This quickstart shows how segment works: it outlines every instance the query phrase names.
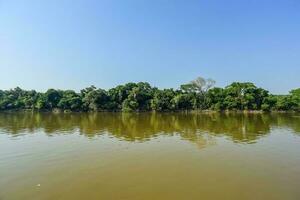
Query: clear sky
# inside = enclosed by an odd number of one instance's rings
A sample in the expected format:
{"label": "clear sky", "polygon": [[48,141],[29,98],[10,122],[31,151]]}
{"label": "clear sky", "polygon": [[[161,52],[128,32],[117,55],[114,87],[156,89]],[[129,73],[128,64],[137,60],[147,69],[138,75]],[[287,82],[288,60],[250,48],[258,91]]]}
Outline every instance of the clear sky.
{"label": "clear sky", "polygon": [[0,89],[7,89],[19,86],[25,89],[45,90],[49,88],[72,89],[77,90],[92,85],[106,89],[126,82],[146,81],[160,88],[172,87],[176,88],[181,84],[189,81],[199,76],[216,79],[218,86],[225,86],[234,81],[250,81],[275,93],[287,93],[290,89],[300,87],[300,0],[186,0],[84,0],[0,0]]}

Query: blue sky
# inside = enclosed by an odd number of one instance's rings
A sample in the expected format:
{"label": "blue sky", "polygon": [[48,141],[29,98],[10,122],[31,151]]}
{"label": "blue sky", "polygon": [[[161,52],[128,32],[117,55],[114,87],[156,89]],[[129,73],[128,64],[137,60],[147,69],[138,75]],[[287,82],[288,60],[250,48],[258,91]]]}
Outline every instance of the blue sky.
{"label": "blue sky", "polygon": [[275,93],[287,93],[290,89],[300,87],[300,0],[188,0],[109,0],[105,1],[97,0],[53,0],[49,1],[31,0],[0,0],[0,89],[7,89],[19,86],[25,89],[36,89],[41,91],[51,88],[72,89],[77,90],[92,85],[106,89],[127,82],[146,81],[160,88],[177,87],[181,84],[189,81],[199,76],[216,79],[218,86],[225,86],[234,81],[250,81]]}

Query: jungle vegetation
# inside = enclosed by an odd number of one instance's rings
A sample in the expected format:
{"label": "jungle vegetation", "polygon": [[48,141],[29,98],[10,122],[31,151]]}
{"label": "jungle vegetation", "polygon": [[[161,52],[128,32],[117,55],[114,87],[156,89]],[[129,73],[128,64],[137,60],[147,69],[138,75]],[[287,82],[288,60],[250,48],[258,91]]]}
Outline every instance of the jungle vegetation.
{"label": "jungle vegetation", "polygon": [[272,95],[267,90],[260,88],[249,82],[235,82],[229,85],[224,88],[214,87],[215,81],[211,79],[206,79],[199,77],[198,78],[186,84],[181,85],[179,89],[160,89],[153,87],[147,82],[129,83],[106,90],[92,86],[84,89],[79,92],[71,90],[62,90],[50,89],[45,92],[38,92],[34,90],[23,90],[19,87],[9,90],[0,90],[0,111],[14,110],[61,111],[87,112],[92,111],[124,111],[128,112],[135,111],[165,111],[198,110],[210,110],[223,111],[227,110],[242,111],[246,110],[269,111],[300,111],[300,88],[293,90],[287,95]]}

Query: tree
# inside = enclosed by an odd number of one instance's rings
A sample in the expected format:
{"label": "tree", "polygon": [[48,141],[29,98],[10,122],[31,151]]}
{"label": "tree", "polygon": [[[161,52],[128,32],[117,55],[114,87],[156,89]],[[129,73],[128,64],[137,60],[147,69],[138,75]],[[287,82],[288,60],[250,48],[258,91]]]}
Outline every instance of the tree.
{"label": "tree", "polygon": [[292,90],[289,95],[277,95],[277,97],[276,106],[275,106],[277,110],[288,111],[300,111],[300,88],[298,89]]}
{"label": "tree", "polygon": [[224,110],[225,108],[224,100],[225,98],[225,93],[223,88],[220,88],[216,87],[211,89],[210,89],[207,94],[207,107],[208,109],[217,110]]}
{"label": "tree", "polygon": [[252,83],[248,82],[244,83],[235,82],[230,85],[226,87],[225,88],[226,98],[225,96],[224,102],[227,109],[248,110],[257,110],[261,109],[261,106],[264,100],[264,98],[268,97],[268,92],[262,88],[258,88]]}
{"label": "tree", "polygon": [[193,97],[194,98],[193,103],[193,109],[206,109],[207,107],[207,102],[206,95],[210,88],[211,88],[215,85],[215,81],[211,79],[205,79],[201,77],[199,77],[189,83],[181,85],[180,88],[183,92],[184,93],[191,94]]}
{"label": "tree", "polygon": [[48,105],[45,95],[41,93],[38,94],[38,99],[36,103],[35,108],[37,108],[39,110],[48,109],[47,105]]}
{"label": "tree", "polygon": [[172,100],[176,94],[176,92],[172,89],[165,89],[163,90],[159,90],[155,91],[154,96],[151,102],[151,106],[152,110],[159,111],[169,111],[174,109],[174,108],[171,102],[172,102]]}
{"label": "tree", "polygon": [[36,103],[38,99],[38,93],[34,90],[30,90],[32,91],[25,91],[24,96],[21,97],[21,99],[24,105],[25,109],[34,109]]}
{"label": "tree", "polygon": [[286,111],[291,111],[293,110],[297,107],[297,103],[293,101],[292,96],[288,95],[278,95],[277,97],[276,108],[277,110]]}
{"label": "tree", "polygon": [[180,89],[187,93],[194,92],[200,93],[203,94],[205,93],[211,88],[215,85],[215,81],[209,78],[210,79],[205,79],[201,77],[199,77],[187,84],[185,84],[181,85]]}
{"label": "tree", "polygon": [[92,86],[90,87],[85,89],[81,91],[83,107],[86,110],[90,110],[94,111],[103,110],[107,109],[107,104],[109,101],[109,97],[106,91],[102,89],[97,89],[96,87]]}
{"label": "tree", "polygon": [[124,85],[119,85],[116,87],[109,90],[108,93],[109,96],[111,101],[109,107],[113,110],[120,110],[122,109],[122,105],[125,99],[127,99],[131,91],[134,87],[137,87],[137,84],[135,83],[128,83]]}
{"label": "tree", "polygon": [[49,89],[49,91],[48,89],[44,96],[46,103],[46,108],[53,109],[53,108],[57,108],[59,102],[62,97],[62,91],[53,89]]}
{"label": "tree", "polygon": [[276,96],[272,95],[267,96],[269,97],[264,98],[263,103],[261,106],[261,109],[264,111],[270,111],[276,107],[277,100]]}
{"label": "tree", "polygon": [[58,107],[64,110],[69,110],[76,111],[80,110],[82,105],[82,101],[79,94],[72,90],[66,90],[68,91],[63,91],[62,97],[59,102],[58,105]]}
{"label": "tree", "polygon": [[195,80],[191,81],[191,84],[196,88],[199,93],[204,93],[206,92],[215,85],[215,81],[209,78],[210,79],[205,79],[201,77],[196,78]]}
{"label": "tree", "polygon": [[294,107],[293,110],[300,111],[300,88],[290,91],[291,99],[293,105],[294,103]]}
{"label": "tree", "polygon": [[146,111],[151,109],[151,100],[153,96],[154,90],[150,85],[149,83],[144,82],[140,82],[138,83],[137,83],[136,87],[132,88],[127,98],[127,99],[124,100],[122,109],[125,111],[129,111],[140,110]]}
{"label": "tree", "polygon": [[189,94],[179,94],[175,96],[172,100],[172,105],[175,110],[189,110],[193,108],[195,103],[194,100],[193,96]]}
{"label": "tree", "polygon": [[291,95],[296,97],[300,97],[300,88],[292,90],[290,92]]}
{"label": "tree", "polygon": [[72,90],[62,90],[48,89],[45,93],[32,90],[23,90],[18,87],[8,90],[0,90],[0,110],[25,109],[34,109],[51,111],[57,108],[64,110],[81,111],[98,111],[105,110],[114,111],[118,110],[127,111],[148,111],[152,110],[159,111],[203,109],[222,110],[260,110],[269,111],[273,110],[292,111],[300,111],[300,88],[292,90],[288,95],[269,95],[269,92],[261,88],[257,87],[252,83],[247,82],[245,83],[235,82],[223,88],[211,88],[216,82],[212,80],[199,77],[195,80],[180,86],[180,90],[166,89],[161,90],[151,86],[148,82],[129,83],[112,88],[107,91],[93,86],[84,89],[77,93]]}

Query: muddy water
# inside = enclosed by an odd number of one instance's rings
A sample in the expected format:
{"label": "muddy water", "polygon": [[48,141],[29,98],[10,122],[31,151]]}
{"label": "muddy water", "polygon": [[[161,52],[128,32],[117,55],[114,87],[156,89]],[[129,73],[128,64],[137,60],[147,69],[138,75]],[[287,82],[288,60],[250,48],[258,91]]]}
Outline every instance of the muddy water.
{"label": "muddy water", "polygon": [[69,200],[79,199],[132,200],[221,199],[271,200],[276,199],[300,200],[300,114],[224,114],[142,113],[138,114],[122,113],[67,114],[25,113],[0,113],[0,200],[17,200],[21,199],[40,200]]}

